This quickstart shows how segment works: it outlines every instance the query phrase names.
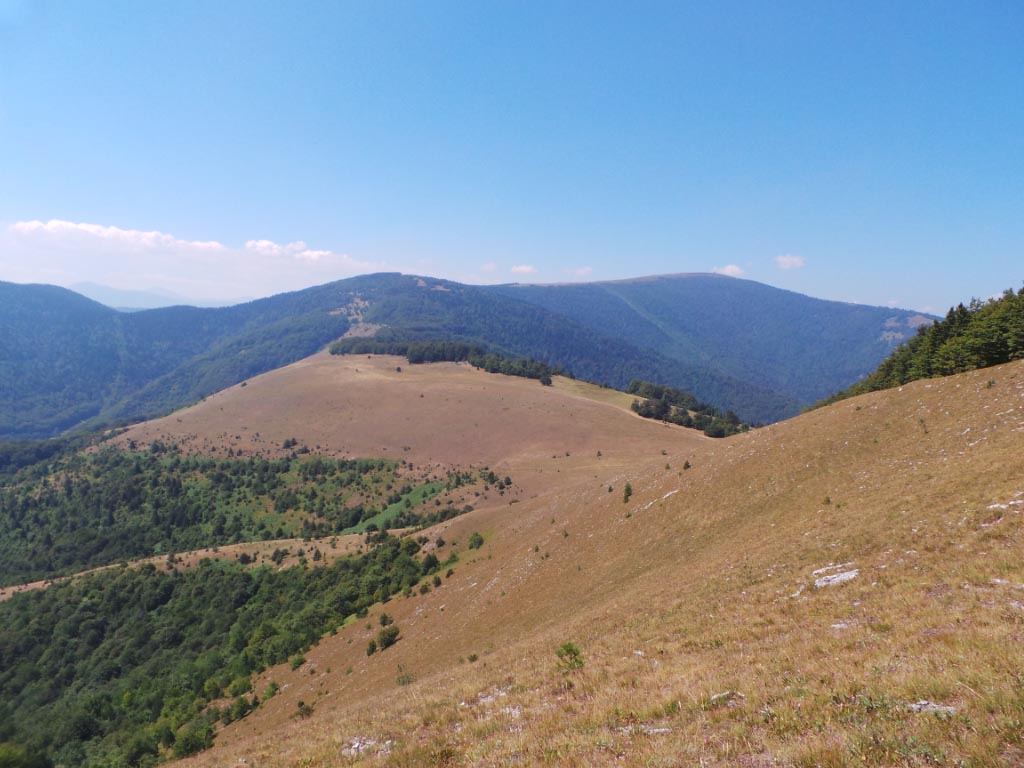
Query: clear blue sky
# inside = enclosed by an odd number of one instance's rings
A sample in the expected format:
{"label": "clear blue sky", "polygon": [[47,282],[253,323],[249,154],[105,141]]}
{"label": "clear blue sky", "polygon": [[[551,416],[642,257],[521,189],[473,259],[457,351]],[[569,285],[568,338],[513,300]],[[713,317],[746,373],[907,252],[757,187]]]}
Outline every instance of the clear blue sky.
{"label": "clear blue sky", "polygon": [[71,284],[80,280],[208,297],[256,296],[385,268],[475,282],[601,280],[648,274],[720,270],[825,298],[938,310],[1024,282],[1024,2],[748,2],[668,3],[534,2],[115,2],[0,0],[0,279]]}

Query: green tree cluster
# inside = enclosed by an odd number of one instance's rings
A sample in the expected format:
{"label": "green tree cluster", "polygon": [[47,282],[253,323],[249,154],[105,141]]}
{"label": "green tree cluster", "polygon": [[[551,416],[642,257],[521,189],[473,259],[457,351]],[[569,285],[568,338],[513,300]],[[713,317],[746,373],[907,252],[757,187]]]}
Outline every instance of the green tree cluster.
{"label": "green tree cluster", "polygon": [[0,484],[0,585],[73,572],[128,559],[246,541],[266,540],[288,536],[326,536],[346,530],[380,511],[363,500],[394,481],[399,464],[381,460],[339,460],[314,457],[223,459],[181,454],[178,449],[158,442],[145,451],[126,452],[108,447],[94,452],[66,453],[25,466]]}
{"label": "green tree cluster", "polygon": [[998,298],[985,302],[975,299],[966,306],[962,304],[950,309],[945,319],[920,329],[916,336],[896,350],[867,378],[819,403],[816,407],[868,392],[899,386],[915,380],[955,374],[997,365],[1024,358],[1024,287],[1016,292],[1008,289]]}
{"label": "green tree cluster", "polygon": [[336,341],[329,346],[330,353],[335,355],[356,354],[383,354],[403,356],[412,364],[447,361],[452,362],[468,362],[475,367],[490,372],[539,380],[549,386],[553,375],[569,375],[562,368],[529,358],[512,358],[493,352],[487,352],[479,345],[461,342],[445,341],[402,341],[393,339],[363,338],[350,338]]}
{"label": "green tree cluster", "polygon": [[[164,573],[149,565],[98,572],[36,592],[21,593],[0,604],[0,753],[76,766],[146,765],[171,754],[179,758],[210,745],[216,720],[232,721],[259,704],[259,698],[250,694],[252,674],[302,653],[349,617],[415,585],[442,567],[435,559],[429,563],[420,557],[418,542],[377,533],[365,554],[341,559],[326,567],[278,570],[272,567],[246,568],[237,563],[207,560],[189,571]],[[377,638],[383,649],[398,639],[397,626],[388,624]],[[226,696],[234,698],[224,709],[211,704]]]}
{"label": "green tree cluster", "polygon": [[626,391],[643,399],[634,400],[631,408],[641,416],[700,430],[710,437],[724,437],[748,430],[750,425],[742,423],[736,414],[731,411],[722,412],[712,405],[700,402],[695,396],[690,393],[662,385],[633,379]]}

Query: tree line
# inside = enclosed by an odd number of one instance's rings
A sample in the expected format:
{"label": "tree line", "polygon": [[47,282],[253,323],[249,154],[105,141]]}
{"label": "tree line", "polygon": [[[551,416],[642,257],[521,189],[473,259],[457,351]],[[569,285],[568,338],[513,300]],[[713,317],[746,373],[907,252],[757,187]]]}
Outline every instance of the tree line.
{"label": "tree line", "polygon": [[915,380],[955,374],[997,365],[1024,358],[1024,287],[1016,292],[1008,289],[1000,297],[987,301],[974,299],[966,307],[962,303],[951,309],[943,320],[921,328],[915,336],[897,349],[867,378],[815,405],[817,407],[864,393],[900,386]]}
{"label": "tree line", "polygon": [[722,412],[714,406],[700,402],[692,393],[645,381],[633,380],[627,388],[626,392],[643,399],[634,399],[631,408],[641,416],[699,430],[709,437],[724,437],[748,430],[751,426],[741,422],[737,415],[731,411]]}
{"label": "tree line", "polygon": [[402,356],[411,364],[438,362],[467,362],[477,368],[488,372],[539,380],[542,384],[550,385],[554,375],[573,376],[561,367],[528,358],[512,358],[493,352],[487,352],[482,346],[465,342],[443,341],[404,341],[389,339],[352,338],[336,341],[329,346],[330,353],[335,355],[354,354],[380,354]]}

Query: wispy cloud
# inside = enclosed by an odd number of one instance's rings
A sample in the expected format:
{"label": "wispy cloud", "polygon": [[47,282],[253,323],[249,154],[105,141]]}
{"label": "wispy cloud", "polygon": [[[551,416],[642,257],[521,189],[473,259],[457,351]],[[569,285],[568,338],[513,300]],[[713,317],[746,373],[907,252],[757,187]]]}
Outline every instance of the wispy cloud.
{"label": "wispy cloud", "polygon": [[27,237],[42,237],[54,240],[73,240],[90,239],[134,248],[172,250],[196,250],[204,252],[214,252],[226,250],[226,246],[216,241],[190,241],[177,238],[169,234],[157,231],[145,231],[86,223],[76,223],[62,220],[52,219],[46,222],[37,220],[17,222],[9,226],[9,231],[16,235]]}
{"label": "wispy cloud", "polygon": [[791,254],[785,254],[774,257],[774,262],[779,269],[788,270],[803,268],[806,264],[806,259],[802,256]]}
{"label": "wispy cloud", "polygon": [[717,267],[713,269],[713,273],[734,277],[741,277],[744,273],[743,268],[735,264],[729,264],[721,267]]}
{"label": "wispy cloud", "polygon": [[332,251],[310,249],[304,241],[297,241],[286,244],[280,244],[267,240],[250,240],[245,242],[245,250],[259,255],[280,258],[291,258],[302,261],[315,262],[332,255]]}
{"label": "wispy cloud", "polygon": [[535,267],[531,265],[516,265],[511,267],[510,271],[515,274],[532,274],[537,271]]}
{"label": "wispy cloud", "polygon": [[593,268],[589,266],[584,266],[576,268],[564,270],[566,273],[575,277],[582,278],[590,276],[593,272]]}
{"label": "wispy cloud", "polygon": [[498,265],[493,262],[489,262],[482,265],[479,269],[480,272],[489,274],[497,271]]}
{"label": "wispy cloud", "polygon": [[9,254],[15,267],[6,269],[2,279],[29,282],[54,282],[65,285],[89,280],[121,288],[162,289],[198,299],[260,296],[299,288],[385,267],[381,264],[358,260],[347,254],[324,248],[315,248],[301,240],[280,243],[267,239],[251,238],[238,248],[213,240],[189,240],[167,233],[53,219],[14,222],[0,232],[0,251]]}

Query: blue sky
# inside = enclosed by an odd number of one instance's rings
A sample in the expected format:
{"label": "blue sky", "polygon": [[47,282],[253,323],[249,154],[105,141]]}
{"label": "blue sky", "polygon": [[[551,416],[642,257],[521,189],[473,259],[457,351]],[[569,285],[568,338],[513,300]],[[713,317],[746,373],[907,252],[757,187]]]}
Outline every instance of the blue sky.
{"label": "blue sky", "polygon": [[0,279],[65,284],[88,280],[124,288],[159,289],[197,298],[254,297],[370,271],[400,270],[472,282],[599,280],[660,273],[722,271],[825,298],[943,311],[954,302],[1021,286],[1024,276],[1024,5],[1019,2],[634,3],[568,2],[111,2],[0,0]]}

